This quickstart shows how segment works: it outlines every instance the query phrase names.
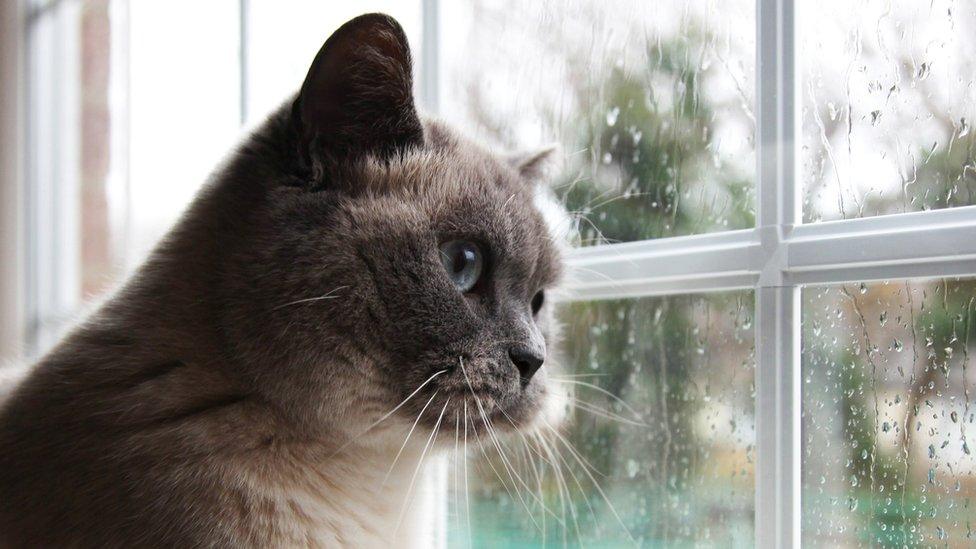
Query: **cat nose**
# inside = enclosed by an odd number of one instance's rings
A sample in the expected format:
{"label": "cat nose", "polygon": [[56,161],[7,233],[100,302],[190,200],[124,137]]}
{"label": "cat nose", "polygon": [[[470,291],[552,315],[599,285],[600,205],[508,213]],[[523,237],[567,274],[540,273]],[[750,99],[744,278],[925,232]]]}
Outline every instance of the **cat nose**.
{"label": "cat nose", "polygon": [[544,353],[538,350],[523,346],[517,346],[509,349],[509,357],[518,370],[523,384],[527,384],[542,365],[544,361]]}

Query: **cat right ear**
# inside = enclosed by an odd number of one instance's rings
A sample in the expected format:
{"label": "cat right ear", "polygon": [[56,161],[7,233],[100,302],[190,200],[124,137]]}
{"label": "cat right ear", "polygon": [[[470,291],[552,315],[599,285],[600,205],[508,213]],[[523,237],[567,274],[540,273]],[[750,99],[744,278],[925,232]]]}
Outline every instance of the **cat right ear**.
{"label": "cat right ear", "polygon": [[316,55],[293,107],[293,114],[303,158],[308,163],[317,179],[331,168],[369,156],[377,157],[384,160],[423,143],[423,129],[416,109],[412,91],[412,65],[409,47],[404,31],[394,19],[384,14],[367,14],[350,20],[333,33]]}
{"label": "cat right ear", "polygon": [[512,154],[508,156],[508,162],[519,174],[523,179],[534,183],[544,178],[553,161],[559,148],[555,143],[548,146],[537,150]]}

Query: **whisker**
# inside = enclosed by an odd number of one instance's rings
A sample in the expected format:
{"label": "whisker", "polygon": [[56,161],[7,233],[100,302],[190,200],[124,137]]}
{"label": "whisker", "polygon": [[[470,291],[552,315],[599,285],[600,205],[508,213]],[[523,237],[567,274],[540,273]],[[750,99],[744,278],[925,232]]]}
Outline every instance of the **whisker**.
{"label": "whisker", "polygon": [[642,420],[641,414],[621,398],[607,390],[594,384],[583,381],[575,380],[571,379],[551,378],[560,383],[568,383],[574,385],[585,387],[598,391],[618,403],[630,412],[637,418]]}
{"label": "whisker", "polygon": [[[527,452],[527,461],[532,466],[532,470],[536,477],[539,490],[539,496],[536,500],[543,511],[543,521],[545,521],[545,514],[548,513],[565,527],[565,525],[560,518],[545,504],[541,478],[535,462],[532,458],[533,453],[532,446],[523,432],[516,428],[515,431],[519,436]],[[515,428],[515,422],[507,413],[503,408],[498,409],[510,423]],[[536,450],[535,454],[545,463],[551,463]],[[543,536],[545,536],[545,530],[543,530]]]}
{"label": "whisker", "polygon": [[[495,474],[499,481],[513,500],[517,499],[521,499],[521,497],[516,498],[515,494],[513,494],[508,484],[500,474],[485,450],[483,442],[482,442],[476,425],[472,419],[472,428],[478,440],[478,447],[485,461]],[[514,480],[512,480],[512,481],[514,485]]]}
{"label": "whisker", "polygon": [[[537,455],[542,462],[548,463],[547,459],[533,449],[526,436],[521,430],[516,430],[520,437],[525,453],[525,459],[535,478],[538,492],[538,501],[542,510],[542,547],[546,545],[547,528],[546,523],[546,513],[550,514],[559,524],[565,528],[565,524],[561,521],[560,517],[545,504],[545,492],[543,486],[544,474],[539,472],[539,466],[535,459],[533,459],[533,454]],[[511,418],[503,410],[503,414],[512,422]]]}
{"label": "whisker", "polygon": [[[597,492],[598,492],[621,527],[626,533],[631,542],[636,546],[639,546],[608,497],[600,485],[595,478],[586,467],[582,467],[584,473],[588,476]],[[543,419],[544,424],[547,425],[558,441],[562,442],[571,455],[579,461],[581,465],[584,461],[572,445]]]}
{"label": "whisker", "polygon": [[[529,494],[535,497],[531,490],[512,465],[507,457],[489,418],[487,416],[482,408],[482,415],[490,441],[492,442],[501,459],[507,473],[512,481],[519,499],[522,503],[526,510],[530,519],[538,528],[539,526],[532,515],[531,511],[518,489],[518,484],[521,484]],[[546,505],[540,501],[540,504],[544,510]]]}
{"label": "whisker", "polygon": [[650,427],[645,423],[628,419],[608,411],[604,409],[589,403],[580,401],[574,401],[570,404],[576,408],[585,411],[602,418],[628,425],[642,427]]}
{"label": "whisker", "polygon": [[[590,513],[591,517],[594,521],[598,520],[596,513],[588,496],[588,492],[584,488],[578,477],[573,470],[573,466],[558,452],[556,456],[565,467],[566,471],[568,471],[570,475]],[[581,536],[579,531],[577,528],[577,535]],[[567,486],[567,491],[569,491],[568,484]],[[570,492],[570,498],[572,497]]]}
{"label": "whisker", "polygon": [[545,420],[543,418],[543,423],[554,436],[563,443],[574,457],[591,472],[605,478],[607,476],[594,466],[583,456],[576,449],[573,445],[550,424]]}
{"label": "whisker", "polygon": [[458,469],[460,433],[460,412],[456,410],[455,433],[455,441],[453,458],[452,462],[453,470],[453,490],[454,496],[453,500],[454,506],[456,524],[459,531],[461,528],[461,515],[458,494],[459,481],[458,474]]}
{"label": "whisker", "polygon": [[465,508],[467,526],[468,540],[468,546],[473,547],[471,524],[470,497],[469,479],[467,453],[468,453],[468,429],[467,404],[465,400],[463,409],[464,429],[464,435],[463,439],[464,451],[464,460],[463,464],[464,476]]}
{"label": "whisker", "polygon": [[403,443],[397,453],[390,468],[385,475],[382,486],[385,486],[389,478],[409,440],[416,427],[424,413],[436,396],[439,391],[435,391],[434,393],[423,407],[409,430]]}
{"label": "whisker", "polygon": [[548,455],[553,466],[553,472],[557,487],[560,499],[560,506],[563,524],[563,543],[566,547],[568,540],[568,523],[566,519],[566,511],[568,506],[578,539],[582,540],[582,536],[577,517],[577,512],[574,504],[558,457],[548,443],[541,433],[534,433],[534,437],[544,452]]}
{"label": "whisker", "polygon": [[402,523],[407,508],[410,501],[418,474],[422,467],[428,451],[437,435],[445,412],[450,402],[450,398],[448,398],[439,416],[434,428],[425,445],[412,476],[401,508],[396,526],[393,532],[394,539]]}
{"label": "whisker", "polygon": [[[511,464],[506,455],[491,424],[480,398],[474,391],[464,365],[463,358],[459,356],[459,363],[470,392],[474,398],[480,415],[489,437],[499,456],[515,491],[515,495],[527,511],[527,515],[536,527],[541,529],[519,489],[518,485],[521,484],[530,495],[537,501],[544,512],[551,512],[555,518],[556,515],[550,511],[542,500],[535,495]],[[512,494],[504,480],[484,451],[483,444],[480,440],[477,428],[474,432],[479,439],[479,445],[486,460],[510,495]]]}
{"label": "whisker", "polygon": [[[521,430],[516,428],[515,431],[521,438],[523,442],[527,449],[529,449],[530,454],[533,453],[527,439],[526,435]],[[515,427],[515,422],[507,413],[503,408],[499,408],[499,410],[509,421],[512,426]],[[536,451],[534,453],[545,463],[549,464],[548,460]]]}
{"label": "whisker", "polygon": [[340,286],[321,296],[302,299],[279,305],[271,309],[272,312],[276,311],[282,308],[299,304],[318,301],[321,300],[334,299],[341,296],[332,295],[337,291],[350,287],[348,286]]}
{"label": "whisker", "polygon": [[330,457],[333,457],[345,449],[348,445],[357,440],[378,425],[390,417],[426,386],[431,381],[438,376],[448,371],[448,369],[444,369],[432,375],[419,386],[401,402],[391,410],[374,422],[361,432],[346,442],[332,453]]}

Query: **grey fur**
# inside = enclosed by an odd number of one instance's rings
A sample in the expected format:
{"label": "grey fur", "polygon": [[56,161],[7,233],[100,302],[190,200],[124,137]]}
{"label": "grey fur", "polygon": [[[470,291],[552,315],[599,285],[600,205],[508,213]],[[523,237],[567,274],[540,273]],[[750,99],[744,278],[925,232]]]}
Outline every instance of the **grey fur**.
{"label": "grey fur", "polygon": [[[541,345],[549,336],[548,305],[534,318],[529,303],[537,291],[550,287],[559,279],[561,259],[533,202],[536,155],[525,170],[471,143],[437,121],[419,119],[410,96],[410,53],[398,24],[386,16],[372,15],[354,19],[335,34],[336,59],[323,47],[299,96],[288,102],[238,147],[130,281],[36,365],[0,409],[0,547],[262,546],[291,544],[281,505],[247,483],[254,477],[269,485],[307,482],[302,468],[327,468],[337,452],[387,451],[436,390],[437,396],[419,424],[429,432],[440,412],[454,418],[464,404],[475,409],[464,373],[496,421],[524,427],[534,420],[548,391],[544,367],[524,388],[506,350],[513,344]],[[439,243],[456,236],[476,240],[489,250],[487,281],[477,294],[462,296],[453,288],[437,257]],[[354,438],[440,369],[448,369],[399,410],[389,423],[395,437]],[[311,107],[322,89],[347,86],[333,96],[340,104]],[[320,71],[324,57],[343,71]]]}

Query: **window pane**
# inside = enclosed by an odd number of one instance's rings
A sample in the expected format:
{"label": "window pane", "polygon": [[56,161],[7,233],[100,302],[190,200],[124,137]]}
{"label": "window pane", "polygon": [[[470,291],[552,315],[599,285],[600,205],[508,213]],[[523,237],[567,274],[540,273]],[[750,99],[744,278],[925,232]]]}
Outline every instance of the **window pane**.
{"label": "window pane", "polygon": [[102,291],[117,269],[110,228],[109,205],[106,194],[118,172],[118,156],[111,146],[120,122],[112,108],[115,74],[109,33],[115,19],[108,0],[88,1],[38,4],[26,30],[28,69],[27,135],[25,235],[29,241],[26,262],[24,300],[27,316],[26,353],[31,357],[50,347],[84,298]]}
{"label": "window pane", "polygon": [[463,461],[447,474],[454,479],[449,524],[451,545],[530,547],[569,544],[628,546],[627,529],[644,547],[696,543],[736,546],[753,546],[754,452],[754,391],[753,292],[725,294],[577,303],[566,305],[561,319],[565,327],[562,372],[558,384],[574,390],[577,401],[561,431],[566,443],[549,434],[551,454],[531,440],[508,440],[505,459],[518,473],[511,476],[495,452],[490,465],[477,449],[469,449],[467,480]]}
{"label": "window pane", "polygon": [[120,53],[128,60],[128,141],[123,146],[128,155],[128,196],[111,197],[118,205],[125,223],[119,230],[127,265],[131,268],[140,262],[170,226],[238,138],[240,128],[238,0],[226,0],[203,2],[181,0],[166,2],[133,2],[129,4],[128,47]]}
{"label": "window pane", "polygon": [[976,48],[976,12],[970,7],[943,0],[928,2],[874,2],[863,0],[831,0],[814,4],[801,16],[803,77],[802,90],[804,217],[806,222],[943,208],[976,204],[976,134],[970,130],[976,107],[976,66],[971,52]]}
{"label": "window pane", "polygon": [[453,122],[461,122],[470,133],[512,150],[555,142],[562,144],[562,168],[555,181],[555,191],[575,213],[571,228],[586,245],[744,228],[754,226],[754,113],[755,1],[720,2],[689,0],[670,2],[575,0],[568,2],[521,2],[498,0],[469,0],[442,3],[443,116]]}
{"label": "window pane", "polygon": [[970,363],[971,346],[976,345],[976,282],[967,280],[859,284],[803,290],[803,539],[812,546],[971,546],[976,538],[973,502],[976,492],[976,458],[973,454],[976,413],[976,366]]}
{"label": "window pane", "polygon": [[350,2],[324,2],[320,0],[249,1],[247,57],[249,61],[247,111],[249,121],[261,121],[299,89],[315,55],[332,32],[348,20],[364,13],[383,12],[395,17],[404,28],[413,51],[415,69],[419,69],[421,42],[421,8],[419,0],[374,0]]}

